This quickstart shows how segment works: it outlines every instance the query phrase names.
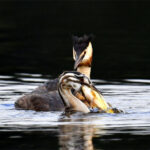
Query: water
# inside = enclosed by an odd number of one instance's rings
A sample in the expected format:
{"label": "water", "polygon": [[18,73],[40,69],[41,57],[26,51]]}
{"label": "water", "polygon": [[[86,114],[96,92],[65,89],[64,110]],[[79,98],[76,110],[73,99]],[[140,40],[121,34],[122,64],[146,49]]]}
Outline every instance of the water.
{"label": "water", "polygon": [[149,1],[143,0],[132,0],[128,1],[116,0],[86,0],[82,1],[78,0],[1,0],[0,4],[0,73],[10,74],[16,72],[24,72],[48,74],[50,73],[54,76],[58,75],[63,70],[68,70],[73,69],[72,48],[72,35],[94,34],[96,36],[92,42],[94,50],[92,74],[95,78],[102,78],[106,79],[119,78],[150,78],[150,58],[149,60],[150,52],[149,48],[150,46],[149,38],[150,32],[149,28],[150,22],[150,8]]}
{"label": "water", "polygon": [[62,112],[40,112],[20,110],[15,110],[14,105],[15,100],[22,95],[31,91],[48,80],[51,76],[43,76],[40,74],[35,74],[19,73],[12,76],[0,76],[0,143],[1,149],[32,149],[51,150],[55,149],[64,150],[86,150],[119,149],[150,149],[149,139],[150,135],[150,80],[134,79],[129,79],[117,81],[93,80],[99,90],[101,90],[107,102],[111,103],[115,107],[122,109],[125,113],[117,114],[101,114],[95,113],[86,115],[78,114],[73,115],[71,118],[67,118],[62,117]]}
{"label": "water", "polygon": [[[16,0],[0,1],[0,75],[0,149],[11,150],[36,150],[87,150],[130,149],[140,149],[149,150],[150,146],[149,142],[150,136],[150,99],[149,101],[150,80],[141,80],[149,78],[150,70],[150,61],[149,57],[150,53],[149,49],[150,45],[149,39],[150,29],[149,31],[150,18],[149,3],[145,1],[138,1],[134,0],[126,1],[114,1],[108,0],[104,1],[94,0],[81,1],[75,0],[70,1],[66,0],[48,0],[26,0],[20,1]],[[92,43],[94,50],[92,74],[97,87],[103,92],[105,99],[115,107],[124,110],[125,113],[119,114],[94,114],[84,115],[78,114],[71,117],[62,119],[61,112],[39,112],[19,110],[15,110],[14,105],[15,100],[23,94],[28,93],[47,80],[56,76],[64,70],[72,70],[74,63],[72,57],[72,42],[71,35],[77,35],[90,34],[91,32],[96,36]],[[127,79],[125,80],[99,80],[99,78],[108,79]],[[29,72],[25,73],[13,74],[16,72]],[[32,73],[41,73],[39,74],[27,74]],[[50,72],[51,76],[47,76]]]}

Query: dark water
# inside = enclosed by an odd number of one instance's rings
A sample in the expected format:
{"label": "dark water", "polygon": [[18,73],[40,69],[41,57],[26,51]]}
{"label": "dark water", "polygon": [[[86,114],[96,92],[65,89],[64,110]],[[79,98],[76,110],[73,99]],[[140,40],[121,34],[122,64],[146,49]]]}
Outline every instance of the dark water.
{"label": "dark water", "polygon": [[12,149],[16,150],[25,149],[33,150],[31,149],[51,150],[55,149],[64,150],[84,150],[119,149],[143,149],[148,150],[150,146],[149,142],[150,134],[150,92],[149,94],[150,86],[150,80],[134,79],[128,79],[120,81],[115,81],[115,82],[103,80],[93,80],[97,88],[102,91],[106,101],[111,103],[115,107],[122,109],[126,113],[118,114],[90,114],[86,115],[78,114],[74,115],[70,118],[62,118],[62,112],[40,112],[19,110],[15,110],[14,105],[15,100],[22,95],[31,91],[44,82],[48,80],[49,76],[43,76],[40,74],[27,74],[24,73],[20,74],[15,74],[12,76],[0,76],[0,145],[1,149]]}
{"label": "dark water", "polygon": [[64,70],[72,69],[73,64],[72,55],[72,40],[71,38],[72,34],[79,35],[92,33],[96,36],[93,42],[94,51],[93,70],[92,74],[93,78],[115,79],[122,78],[150,78],[150,58],[149,60],[150,53],[149,48],[150,50],[150,18],[149,20],[150,12],[150,5],[148,1],[142,0],[132,0],[128,1],[124,0],[85,0],[81,1],[77,0],[30,0],[7,0],[5,1],[1,0],[0,3],[0,72],[4,74],[12,74],[15,72],[24,72],[48,74],[55,76],[59,74]]}

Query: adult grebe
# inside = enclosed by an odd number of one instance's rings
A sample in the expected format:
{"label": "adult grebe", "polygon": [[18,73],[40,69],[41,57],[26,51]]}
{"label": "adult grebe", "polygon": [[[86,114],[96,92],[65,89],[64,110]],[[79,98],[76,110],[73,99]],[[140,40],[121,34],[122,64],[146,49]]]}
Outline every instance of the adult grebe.
{"label": "adult grebe", "polygon": [[[87,113],[92,112],[111,113],[117,113],[121,112],[120,110],[113,108],[107,103],[105,101],[103,97],[100,93],[93,85],[89,78],[85,75],[75,71],[67,71],[60,75],[58,85],[58,91],[64,105],[65,114],[69,116],[71,114],[75,112],[80,112]],[[41,94],[40,97],[34,95],[33,99],[31,98],[26,100],[24,104],[26,104],[28,108],[28,109],[35,110],[44,110],[45,112],[45,109],[50,110],[50,106],[52,105],[49,105],[52,100],[55,105],[57,104],[58,106],[60,101],[55,101],[53,100],[58,100],[54,97],[52,97],[52,95],[45,94]],[[76,93],[81,93],[82,97],[78,97],[77,98]]]}
{"label": "adult grebe", "polygon": [[[40,86],[30,93],[23,96],[18,99],[15,103],[15,107],[18,109],[34,110],[39,111],[59,111],[64,110],[64,104],[59,94],[57,89],[58,87],[58,78],[56,78],[56,79],[48,81],[42,86]],[[73,57],[75,61],[75,63],[74,68],[78,71],[84,74],[89,77],[90,77],[90,73],[91,69],[90,67],[92,60],[92,46],[91,41],[92,37],[90,36],[85,35],[82,37],[73,36]],[[81,96],[79,93],[78,96]]]}

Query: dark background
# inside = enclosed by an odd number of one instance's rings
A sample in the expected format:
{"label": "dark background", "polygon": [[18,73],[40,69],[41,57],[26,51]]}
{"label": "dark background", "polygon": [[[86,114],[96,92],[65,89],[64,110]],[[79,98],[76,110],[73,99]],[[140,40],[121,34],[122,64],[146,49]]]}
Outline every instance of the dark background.
{"label": "dark background", "polygon": [[150,78],[150,58],[149,60],[150,52],[150,5],[149,1],[142,1],[132,0],[128,1],[118,0],[85,0],[81,1],[77,0],[19,0],[17,1],[13,0],[9,1],[0,1],[0,74],[13,74],[17,72],[37,73],[53,75],[54,78],[64,70],[73,70],[72,49],[72,34],[76,35],[80,35],[93,33],[95,36],[93,43],[94,53],[92,73],[92,78],[116,79],[123,78]]}

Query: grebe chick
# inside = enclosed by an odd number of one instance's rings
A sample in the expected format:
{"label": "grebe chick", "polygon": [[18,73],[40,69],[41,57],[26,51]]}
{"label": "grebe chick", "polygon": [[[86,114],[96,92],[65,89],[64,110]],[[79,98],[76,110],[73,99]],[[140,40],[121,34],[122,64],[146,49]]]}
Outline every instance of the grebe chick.
{"label": "grebe chick", "polygon": [[[101,94],[93,85],[89,78],[83,74],[74,71],[70,71],[68,72],[64,72],[59,78],[59,82],[58,89],[59,93],[62,98],[63,102],[64,102],[65,106],[66,113],[81,112],[85,113],[94,112],[96,109],[97,111],[95,112],[112,113],[117,113],[120,111],[118,110],[113,108],[106,102]],[[77,97],[75,93],[82,93],[84,100]]]}

